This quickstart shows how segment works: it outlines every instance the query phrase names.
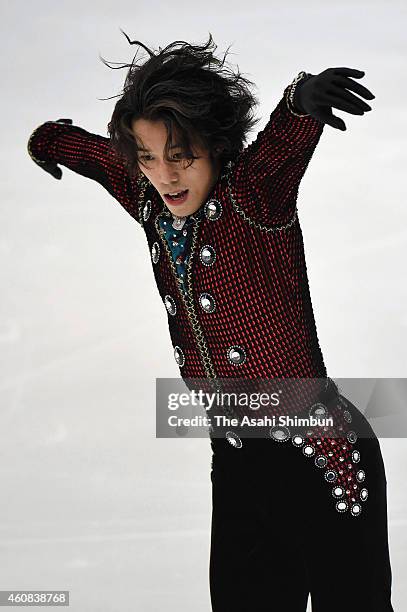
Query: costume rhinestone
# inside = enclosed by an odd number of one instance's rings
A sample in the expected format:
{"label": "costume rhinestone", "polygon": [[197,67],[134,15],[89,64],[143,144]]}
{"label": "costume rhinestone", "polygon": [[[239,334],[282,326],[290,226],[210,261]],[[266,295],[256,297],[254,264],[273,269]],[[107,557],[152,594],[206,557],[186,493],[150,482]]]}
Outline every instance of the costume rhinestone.
{"label": "costume rhinestone", "polygon": [[299,435],[295,435],[292,439],[293,446],[300,447],[304,444],[304,439]]}
{"label": "costume rhinestone", "polygon": [[306,456],[310,457],[314,455],[315,453],[315,449],[314,447],[310,445],[307,445],[303,447],[303,454]]}
{"label": "costume rhinestone", "polygon": [[332,489],[332,494],[335,498],[339,498],[343,497],[344,493],[344,489],[342,487],[338,486]]}
{"label": "costume rhinestone", "polygon": [[353,516],[357,516],[361,514],[362,509],[361,505],[359,503],[355,503],[353,504],[352,505],[350,511]]}
{"label": "costume rhinestone", "polygon": [[199,298],[200,304],[204,311],[208,313],[212,313],[215,309],[216,308],[216,304],[215,300],[211,294],[207,293],[202,293]]}
{"label": "costume rhinestone", "polygon": [[360,452],[356,450],[353,450],[352,453],[352,460],[354,463],[358,463],[360,460]]}
{"label": "costume rhinestone", "polygon": [[337,476],[337,474],[335,470],[327,470],[324,475],[325,479],[329,482],[333,482],[336,480]]}
{"label": "costume rhinestone", "polygon": [[151,252],[152,258],[153,263],[156,264],[158,261],[160,253],[160,248],[158,242],[154,242],[152,246]]}
{"label": "costume rhinestone", "polygon": [[347,435],[347,437],[348,441],[352,443],[352,444],[356,442],[357,440],[357,436],[355,432],[353,431],[349,431]]}
{"label": "costume rhinestone", "polygon": [[166,295],[164,299],[165,305],[167,310],[170,315],[175,315],[176,313],[176,305],[174,300],[170,295]]}
{"label": "costume rhinestone", "polygon": [[338,501],[336,504],[336,510],[341,513],[346,511],[348,509],[348,505],[346,501]]}
{"label": "costume rhinestone", "polygon": [[323,455],[318,455],[315,459],[315,463],[317,467],[322,468],[324,468],[327,464],[327,458]]}
{"label": "costume rhinestone", "polygon": [[144,206],[143,211],[143,220],[146,221],[147,221],[150,215],[151,211],[151,200],[147,200]]}
{"label": "costume rhinestone", "polygon": [[234,365],[240,365],[244,363],[246,359],[246,354],[243,348],[239,346],[233,346],[228,349],[227,353],[227,357],[230,363]]}
{"label": "costume rhinestone", "polygon": [[177,363],[181,368],[185,363],[185,359],[184,354],[182,350],[179,346],[176,346],[174,349],[174,356]]}
{"label": "costume rhinestone", "polygon": [[219,201],[214,199],[211,199],[205,204],[204,211],[205,214],[208,219],[214,221],[220,218],[220,217],[222,213],[222,207]]}
{"label": "costume rhinestone", "polygon": [[215,262],[216,256],[215,250],[214,250],[212,246],[208,245],[205,245],[201,248],[200,253],[200,258],[203,264],[207,266],[211,266]]}
{"label": "costume rhinestone", "polygon": [[275,426],[269,429],[269,435],[275,440],[279,442],[283,442],[287,441],[290,437],[290,432],[288,428],[284,426]]}
{"label": "costume rhinestone", "polygon": [[242,442],[239,436],[232,431],[228,431],[225,435],[226,438],[230,444],[236,448],[241,448],[242,446]]}
{"label": "costume rhinestone", "polygon": [[343,413],[343,415],[344,419],[348,422],[350,422],[352,421],[352,417],[349,411],[347,410],[346,409]]}
{"label": "costume rhinestone", "polygon": [[360,492],[360,498],[363,502],[364,501],[368,498],[368,489],[366,488],[362,488]]}
{"label": "costume rhinestone", "polygon": [[179,217],[175,215],[173,215],[173,219],[172,226],[174,229],[182,229],[186,221],[187,217],[185,216]]}
{"label": "costume rhinestone", "polygon": [[363,482],[365,479],[365,474],[364,470],[359,470],[356,475],[356,480],[357,478],[358,482]]}
{"label": "costume rhinestone", "polygon": [[317,418],[323,418],[326,414],[327,411],[325,406],[321,403],[316,403],[311,407],[309,411],[309,415],[314,417]]}

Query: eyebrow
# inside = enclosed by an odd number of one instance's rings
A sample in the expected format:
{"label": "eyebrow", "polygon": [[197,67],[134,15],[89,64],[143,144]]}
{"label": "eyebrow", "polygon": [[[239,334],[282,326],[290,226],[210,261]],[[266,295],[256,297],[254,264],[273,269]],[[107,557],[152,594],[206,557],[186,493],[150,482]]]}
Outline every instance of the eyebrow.
{"label": "eyebrow", "polygon": [[[139,151],[150,152],[150,150],[139,145],[136,145],[136,149]],[[170,149],[177,148],[181,148],[181,145],[179,144],[174,144],[169,147]]]}

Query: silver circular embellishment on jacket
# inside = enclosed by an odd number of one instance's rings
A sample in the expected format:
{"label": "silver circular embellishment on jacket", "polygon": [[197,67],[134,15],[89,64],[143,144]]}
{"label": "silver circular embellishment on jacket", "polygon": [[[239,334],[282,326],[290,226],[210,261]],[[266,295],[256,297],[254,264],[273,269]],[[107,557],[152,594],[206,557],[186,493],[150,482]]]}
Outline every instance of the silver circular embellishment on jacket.
{"label": "silver circular embellishment on jacket", "polygon": [[242,347],[238,346],[231,346],[227,351],[227,357],[230,363],[234,365],[240,365],[244,363],[246,359],[246,353],[244,349]]}
{"label": "silver circular embellishment on jacket", "polygon": [[352,453],[352,460],[354,463],[358,463],[360,460],[360,452],[357,450],[353,450]]}
{"label": "silver circular embellishment on jacket", "polygon": [[181,216],[181,217],[174,215],[173,216],[172,227],[175,229],[182,229],[182,228],[185,224],[187,217],[185,216]]}
{"label": "silver circular embellishment on jacket", "polygon": [[206,216],[209,220],[214,221],[219,219],[222,213],[222,207],[221,203],[217,200],[215,199],[211,199],[206,203],[204,208],[204,212]]}
{"label": "silver circular embellishment on jacket", "polygon": [[160,248],[158,242],[154,242],[152,246],[151,253],[153,263],[156,264],[158,261],[160,253]]}
{"label": "silver circular embellishment on jacket", "polygon": [[304,443],[304,438],[301,436],[297,434],[293,436],[292,440],[292,444],[297,447],[301,447]]}
{"label": "silver circular embellishment on jacket", "polygon": [[143,220],[146,222],[148,219],[150,215],[151,211],[151,200],[147,200],[144,206],[143,211]]}
{"label": "silver circular embellishment on jacket", "polygon": [[364,501],[368,498],[368,489],[366,488],[362,488],[360,492],[360,498],[363,502]]}
{"label": "silver circular embellishment on jacket", "polygon": [[350,412],[347,410],[346,409],[343,413],[343,416],[346,421],[350,423],[352,421],[352,417]]}
{"label": "silver circular embellishment on jacket", "polygon": [[354,516],[359,516],[362,510],[362,505],[356,502],[352,504],[350,511],[353,517]]}
{"label": "silver circular embellishment on jacket", "polygon": [[311,407],[309,411],[309,415],[314,417],[317,418],[322,418],[326,415],[327,411],[326,406],[321,403],[318,402]]}
{"label": "silver circular embellishment on jacket", "polygon": [[323,455],[318,455],[315,459],[315,465],[320,468],[322,468],[326,467],[327,463],[328,462],[326,457]]}
{"label": "silver circular embellishment on jacket", "polygon": [[242,446],[242,442],[240,438],[236,433],[232,431],[228,431],[225,435],[226,438],[229,443],[236,448],[241,448]]}
{"label": "silver circular embellishment on jacket", "polygon": [[315,453],[315,448],[312,446],[308,444],[303,447],[303,451],[302,451],[305,456],[310,457],[314,455]]}
{"label": "silver circular embellishment on jacket", "polygon": [[213,247],[209,245],[205,245],[201,248],[200,253],[200,258],[202,263],[207,266],[211,266],[215,262],[216,256],[216,255],[215,251]]}
{"label": "silver circular embellishment on jacket", "polygon": [[358,482],[363,482],[365,479],[365,471],[363,470],[359,470],[356,475],[356,478]]}
{"label": "silver circular embellishment on jacket", "polygon": [[208,293],[202,293],[199,297],[199,301],[200,305],[205,312],[210,313],[214,312],[214,311],[216,307],[216,302],[212,295]]}
{"label": "silver circular embellishment on jacket", "polygon": [[181,368],[185,363],[185,359],[184,354],[182,350],[179,346],[175,346],[174,349],[174,356],[177,363]]}
{"label": "silver circular embellishment on jacket", "polygon": [[170,315],[175,315],[176,313],[176,305],[174,300],[170,295],[166,295],[164,299],[164,302],[167,310]]}
{"label": "silver circular embellishment on jacket", "polygon": [[347,438],[350,443],[354,444],[357,440],[357,436],[355,432],[353,431],[349,431],[347,434]]}
{"label": "silver circular embellishment on jacket", "polygon": [[348,509],[348,505],[346,501],[345,500],[341,500],[336,503],[336,510],[341,513],[346,511]]}
{"label": "silver circular embellishment on jacket", "polygon": [[343,497],[345,492],[342,486],[337,486],[332,489],[332,493],[333,497],[337,498],[341,498]]}
{"label": "silver circular embellishment on jacket", "polygon": [[270,428],[269,433],[270,437],[274,439],[275,441],[279,442],[283,442],[287,441],[290,437],[290,433],[289,429],[285,426],[275,426]]}
{"label": "silver circular embellishment on jacket", "polygon": [[331,469],[332,470],[327,470],[324,475],[324,478],[329,482],[334,482],[337,478],[337,474],[335,470]]}

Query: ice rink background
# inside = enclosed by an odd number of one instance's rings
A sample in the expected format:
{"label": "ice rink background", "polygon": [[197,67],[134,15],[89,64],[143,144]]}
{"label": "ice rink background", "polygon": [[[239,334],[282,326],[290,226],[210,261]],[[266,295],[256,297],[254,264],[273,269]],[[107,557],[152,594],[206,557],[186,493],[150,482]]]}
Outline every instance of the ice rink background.
{"label": "ice rink background", "polygon": [[[208,440],[164,440],[155,438],[155,377],[179,377],[168,332],[166,311],[155,285],[143,230],[101,186],[64,168],[61,182],[40,170],[29,157],[25,146],[32,130],[45,121],[66,117],[91,132],[107,135],[107,124],[117,98],[100,100],[120,93],[127,70],[109,70],[99,59],[99,52],[108,62],[130,62],[135,52],[118,29],[156,49],[176,40],[203,43],[211,31],[221,56],[231,43],[229,60],[258,85],[260,121],[249,142],[264,125],[286,86],[302,68],[314,74],[332,66],[347,66],[367,72],[359,81],[374,93],[373,111],[361,117],[334,110],[347,123],[346,133],[326,126],[299,190],[298,207],[305,245],[309,279],[319,338],[329,374],[333,377],[407,377],[406,351],[407,327],[405,256],[407,240],[405,172],[406,105],[405,60],[406,5],[402,2],[278,3],[274,1],[189,3],[145,2],[30,2],[2,4],[2,161],[0,250],[2,298],[0,304],[0,424],[1,430],[0,589],[70,589],[72,610],[95,612],[210,610],[208,575],[210,524],[210,449]],[[405,479],[406,439],[382,439],[381,443],[387,474],[390,549],[393,571],[393,605],[399,611],[407,604]]]}

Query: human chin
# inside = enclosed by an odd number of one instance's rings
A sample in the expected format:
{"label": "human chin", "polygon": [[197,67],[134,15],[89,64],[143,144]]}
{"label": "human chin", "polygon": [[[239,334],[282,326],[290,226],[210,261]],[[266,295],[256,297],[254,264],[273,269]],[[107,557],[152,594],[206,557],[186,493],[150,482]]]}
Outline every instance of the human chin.
{"label": "human chin", "polygon": [[201,204],[196,202],[196,199],[189,197],[186,202],[182,203],[183,204],[174,205],[168,202],[163,198],[164,201],[168,209],[174,214],[178,216],[187,216],[195,213],[199,209]]}
{"label": "human chin", "polygon": [[198,210],[199,206],[189,203],[181,204],[176,206],[172,206],[172,205],[167,203],[166,205],[170,212],[177,216],[187,216],[193,214]]}

